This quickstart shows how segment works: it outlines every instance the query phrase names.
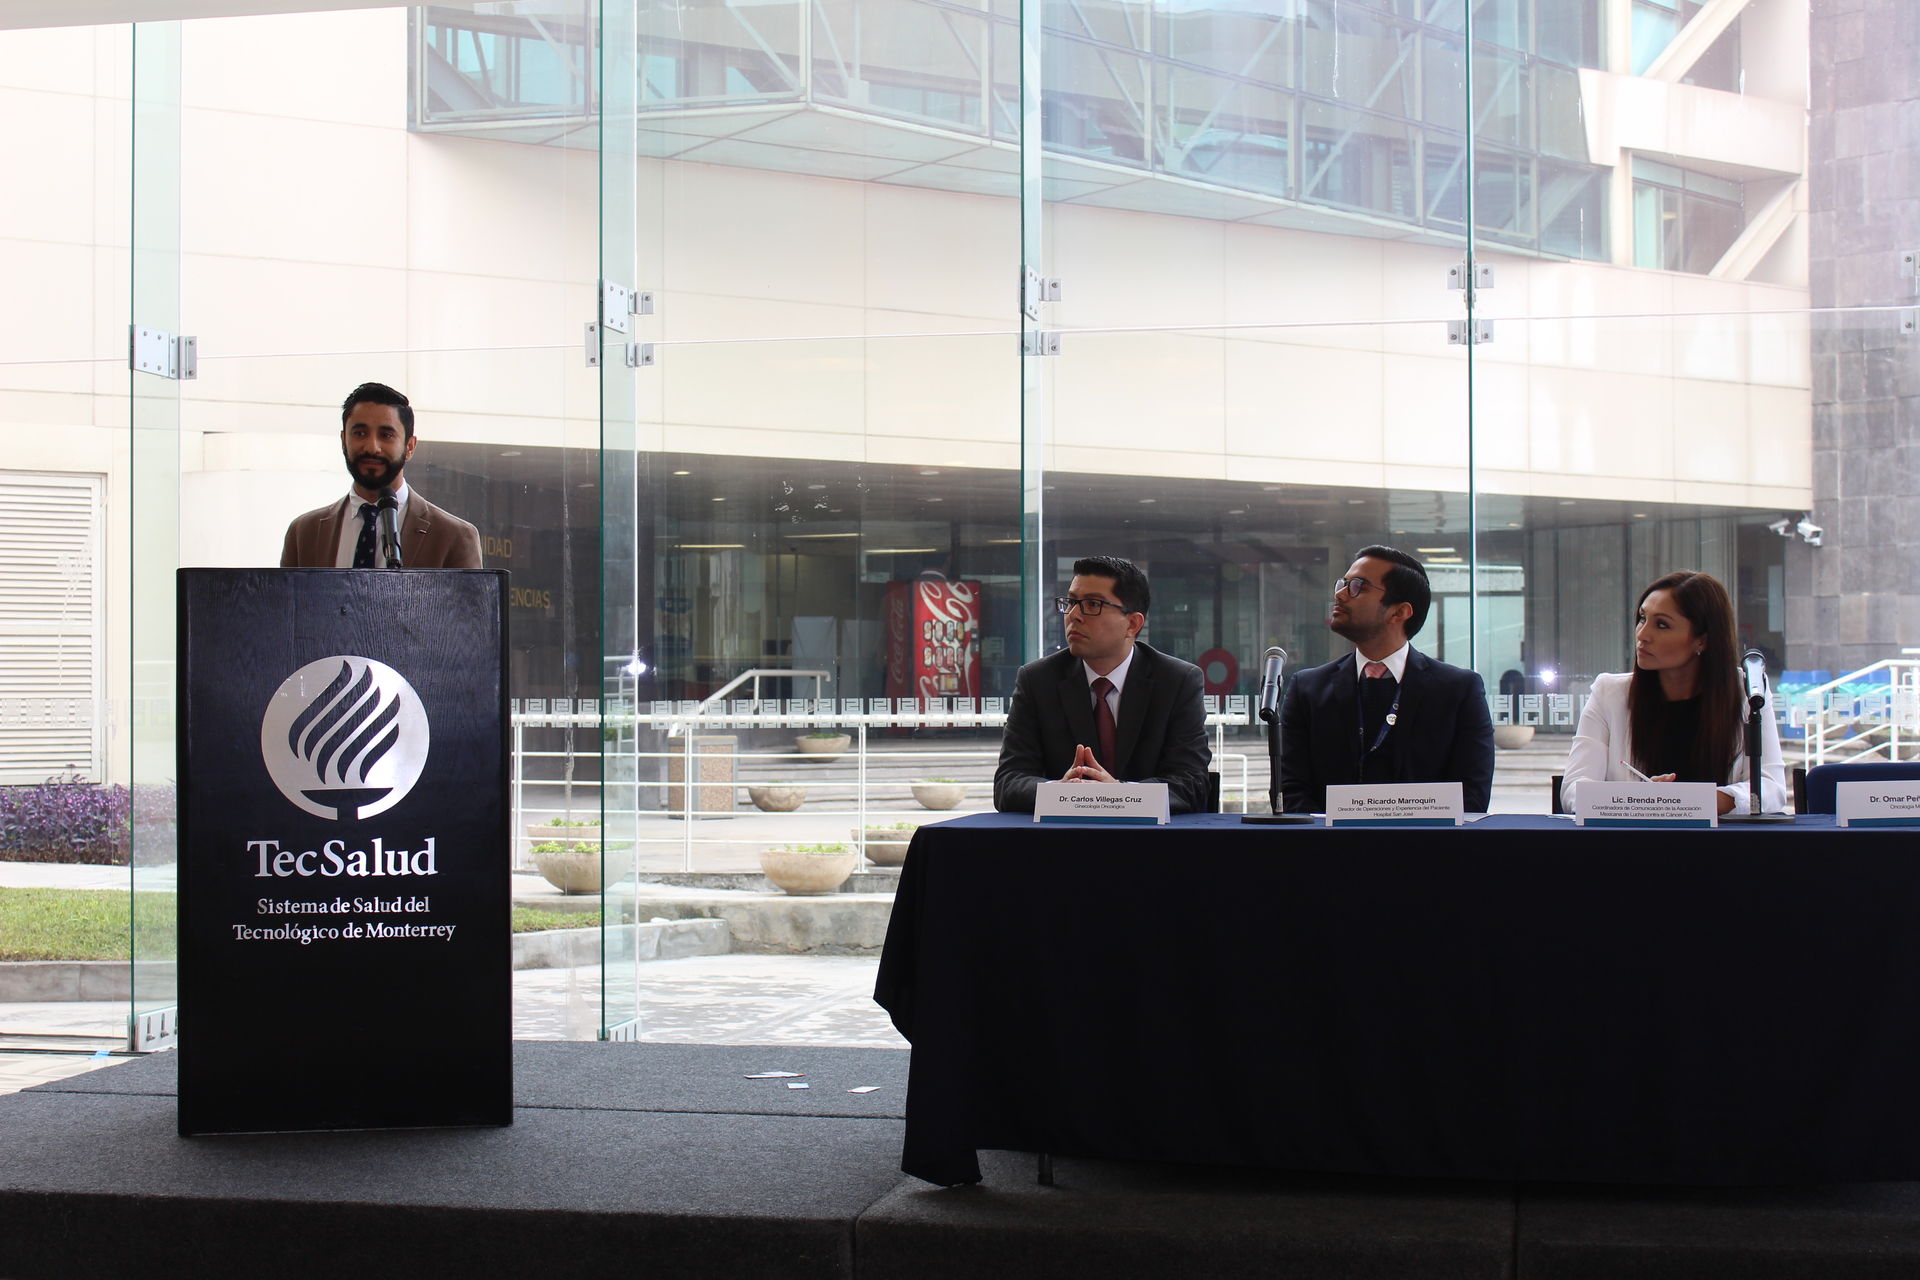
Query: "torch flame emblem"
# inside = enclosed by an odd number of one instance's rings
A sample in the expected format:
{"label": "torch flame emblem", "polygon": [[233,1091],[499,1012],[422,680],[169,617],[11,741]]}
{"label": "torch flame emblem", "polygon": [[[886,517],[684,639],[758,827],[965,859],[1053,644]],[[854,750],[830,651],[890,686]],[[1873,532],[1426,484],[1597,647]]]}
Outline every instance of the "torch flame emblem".
{"label": "torch flame emblem", "polygon": [[342,655],[311,662],[287,678],[276,692],[262,721],[262,754],[273,781],[290,802],[315,815],[344,821],[374,816],[398,803],[416,782],[424,766],[429,738],[426,716],[417,694],[397,670],[365,657]]}

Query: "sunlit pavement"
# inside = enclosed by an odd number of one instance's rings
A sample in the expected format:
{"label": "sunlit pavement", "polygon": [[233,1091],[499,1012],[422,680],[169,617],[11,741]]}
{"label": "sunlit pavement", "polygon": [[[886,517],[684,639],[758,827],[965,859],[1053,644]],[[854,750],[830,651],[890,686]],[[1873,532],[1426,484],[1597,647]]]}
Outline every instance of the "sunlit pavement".
{"label": "sunlit pavement", "polygon": [[[899,1048],[906,1045],[871,998],[878,962],[876,958],[734,955],[649,962],[616,976],[613,1020],[621,1020],[637,1007],[641,1040],[677,1043],[796,1045]],[[513,1036],[518,1039],[597,1039],[601,1022],[601,972],[600,968],[522,970],[514,974]],[[0,1036],[16,1044],[29,1037],[86,1037],[96,1042],[114,1042],[124,1034],[127,1004],[123,1002],[0,1005]],[[84,1072],[114,1060],[82,1055],[0,1051],[0,1092],[9,1092]]]}

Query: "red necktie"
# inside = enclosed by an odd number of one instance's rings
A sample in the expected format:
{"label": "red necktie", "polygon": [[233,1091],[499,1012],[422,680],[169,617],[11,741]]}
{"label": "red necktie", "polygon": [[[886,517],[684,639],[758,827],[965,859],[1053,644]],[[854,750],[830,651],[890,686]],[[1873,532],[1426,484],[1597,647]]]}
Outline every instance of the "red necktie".
{"label": "red necktie", "polygon": [[1114,687],[1111,681],[1104,677],[1098,677],[1090,683],[1094,698],[1094,716],[1097,738],[1096,752],[1103,767],[1112,772],[1116,763],[1114,759],[1116,727],[1108,696]]}
{"label": "red necktie", "polygon": [[1371,661],[1366,663],[1363,670],[1366,678],[1386,678],[1389,674],[1389,670],[1385,664],[1377,661]]}

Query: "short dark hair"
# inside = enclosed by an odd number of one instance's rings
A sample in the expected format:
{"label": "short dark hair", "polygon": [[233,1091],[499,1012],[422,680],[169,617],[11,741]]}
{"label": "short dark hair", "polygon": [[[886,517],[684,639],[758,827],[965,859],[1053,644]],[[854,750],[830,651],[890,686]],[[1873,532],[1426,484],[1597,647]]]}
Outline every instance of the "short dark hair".
{"label": "short dark hair", "polygon": [[407,439],[414,437],[414,415],[407,397],[392,387],[378,382],[366,382],[353,389],[342,403],[341,418],[343,430],[355,404],[370,403],[394,407],[397,411]]}
{"label": "short dark hair", "polygon": [[1363,547],[1353,559],[1376,558],[1391,562],[1395,567],[1389,570],[1382,586],[1384,604],[1388,607],[1404,602],[1412,604],[1413,611],[1405,628],[1405,634],[1409,640],[1421,630],[1430,610],[1431,589],[1425,568],[1414,555],[1394,548],[1378,544]]}
{"label": "short dark hair", "polygon": [[1137,565],[1127,559],[1111,556],[1098,555],[1079,558],[1074,562],[1073,571],[1075,575],[1104,576],[1114,579],[1114,593],[1120,603],[1130,612],[1147,613],[1150,606],[1151,593],[1146,575]]}

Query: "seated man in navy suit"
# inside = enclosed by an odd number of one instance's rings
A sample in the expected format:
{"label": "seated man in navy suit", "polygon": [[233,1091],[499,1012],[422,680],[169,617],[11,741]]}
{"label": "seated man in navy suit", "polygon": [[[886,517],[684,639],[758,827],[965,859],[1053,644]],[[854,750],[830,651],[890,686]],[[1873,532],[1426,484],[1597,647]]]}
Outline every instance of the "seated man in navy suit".
{"label": "seated man in navy suit", "polygon": [[1355,645],[1353,653],[1296,674],[1282,703],[1280,787],[1287,812],[1324,812],[1327,785],[1462,782],[1466,812],[1487,811],[1494,761],[1492,725],[1481,679],[1476,673],[1436,661],[1414,650],[1408,642],[1421,630],[1431,605],[1431,591],[1423,565],[1409,553],[1378,545],[1363,548],[1335,589],[1328,627]]}
{"label": "seated man in navy suit", "polygon": [[994,782],[995,809],[1005,812],[1032,812],[1040,782],[1162,782],[1168,784],[1171,813],[1203,811],[1207,808],[1209,750],[1204,722],[1201,673],[1198,668],[1137,640],[1145,624],[1151,594],[1145,574],[1129,560],[1097,555],[1077,560],[1067,595],[1054,601],[1064,618],[1067,648],[1019,670]]}

